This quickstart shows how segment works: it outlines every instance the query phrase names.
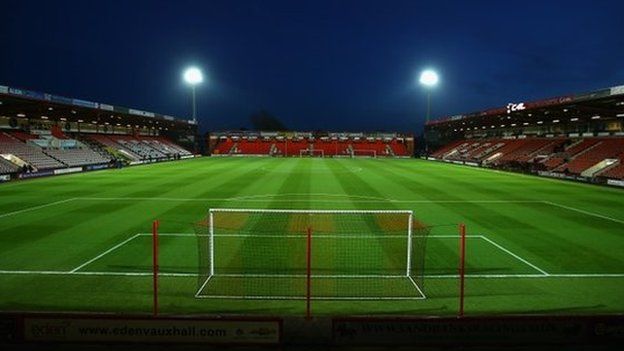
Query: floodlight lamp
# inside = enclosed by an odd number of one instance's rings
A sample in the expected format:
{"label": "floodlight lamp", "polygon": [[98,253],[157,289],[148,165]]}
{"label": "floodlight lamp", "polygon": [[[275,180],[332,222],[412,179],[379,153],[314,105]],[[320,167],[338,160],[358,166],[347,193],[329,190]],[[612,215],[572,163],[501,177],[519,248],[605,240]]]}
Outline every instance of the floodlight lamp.
{"label": "floodlight lamp", "polygon": [[439,78],[436,72],[428,69],[428,70],[423,71],[420,76],[419,81],[422,85],[429,87],[433,87],[434,86],[438,83],[439,79]]}
{"label": "floodlight lamp", "polygon": [[203,76],[201,70],[195,67],[189,67],[184,73],[184,79],[188,84],[195,85],[200,83],[203,82]]}

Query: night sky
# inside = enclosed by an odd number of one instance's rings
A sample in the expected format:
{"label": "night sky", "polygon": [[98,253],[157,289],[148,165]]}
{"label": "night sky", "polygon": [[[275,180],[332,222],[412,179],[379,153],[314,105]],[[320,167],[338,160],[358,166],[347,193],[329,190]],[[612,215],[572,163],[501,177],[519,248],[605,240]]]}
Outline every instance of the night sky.
{"label": "night sky", "polygon": [[624,84],[624,1],[376,1],[69,1],[0,1],[0,84],[140,109],[187,118],[190,114],[190,89],[181,81],[182,68],[193,63],[201,67],[207,76],[207,83],[198,88],[198,108],[202,130],[219,130],[249,127],[249,115],[263,108],[278,117],[291,129],[414,131],[422,124],[426,108],[425,92],[416,84],[418,71],[429,66],[438,70],[442,82],[433,92],[433,117],[440,117],[502,106],[509,102],[520,102]]}

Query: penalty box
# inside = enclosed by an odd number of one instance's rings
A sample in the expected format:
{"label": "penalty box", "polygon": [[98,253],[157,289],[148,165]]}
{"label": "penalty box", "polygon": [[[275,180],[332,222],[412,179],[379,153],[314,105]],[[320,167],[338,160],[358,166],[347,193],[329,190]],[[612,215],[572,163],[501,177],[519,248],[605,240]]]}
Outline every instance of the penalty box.
{"label": "penalty box", "polygon": [[[458,235],[433,235],[428,237],[425,267],[424,286],[417,286],[405,275],[325,275],[321,272],[312,272],[313,300],[416,300],[426,298],[425,292],[428,278],[440,278],[457,279],[458,245]],[[306,299],[303,295],[294,292],[301,292],[306,286],[306,276],[301,274],[267,274],[257,273],[237,274],[229,272],[219,273],[218,268],[213,276],[195,292],[197,298],[214,299],[260,299],[287,300]],[[81,274],[99,274],[103,272],[125,274],[151,275],[152,271],[152,233],[139,233],[128,238],[78,266]],[[483,235],[467,235],[467,246],[468,254],[466,260],[467,276],[506,276],[511,277],[529,274],[542,274],[531,263]],[[170,276],[185,276],[202,279],[198,273],[196,235],[192,233],[160,233],[160,271],[163,278]],[[228,240],[241,240],[241,244],[246,238],[228,237]],[[248,265],[254,265],[254,261],[248,261]],[[359,294],[347,294],[355,291]],[[436,296],[429,294],[430,298]]]}

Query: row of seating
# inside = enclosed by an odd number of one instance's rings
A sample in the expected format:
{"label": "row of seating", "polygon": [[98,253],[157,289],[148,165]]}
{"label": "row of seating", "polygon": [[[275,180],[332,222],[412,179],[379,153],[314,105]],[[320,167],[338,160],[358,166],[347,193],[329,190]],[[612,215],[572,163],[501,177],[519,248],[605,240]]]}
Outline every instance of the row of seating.
{"label": "row of seating", "polygon": [[[28,144],[17,138],[7,133],[0,132],[0,154],[12,154],[39,170],[65,167],[66,165],[44,153],[40,147]],[[33,140],[37,138],[29,138]]]}
{"label": "row of seating", "polygon": [[395,139],[391,141],[385,141],[377,140],[373,141],[363,140],[340,140],[306,139],[306,138],[286,140],[270,139],[238,139],[224,138],[219,141],[213,150],[213,154],[222,154],[233,155],[237,154],[250,155],[272,155],[298,156],[306,150],[313,150],[318,153],[326,156],[343,155],[370,155],[374,154],[378,156],[409,156],[408,150],[405,144]]}
{"label": "row of seating", "polygon": [[163,137],[150,137],[140,136],[118,135],[113,135],[93,134],[88,137],[106,147],[109,147],[120,151],[130,159],[136,161],[150,159],[160,159],[169,157],[178,154],[182,156],[192,155],[189,151],[169,141]]}
{"label": "row of seating", "polygon": [[73,167],[87,165],[108,163],[111,159],[110,157],[106,157],[88,148],[76,148],[74,149],[48,149],[44,151],[47,154],[60,161],[68,166]]}
{"label": "row of seating", "polygon": [[5,174],[12,173],[18,171],[18,167],[10,162],[5,160],[5,159],[0,156],[0,175]]}
{"label": "row of seating", "polygon": [[[12,130],[0,133],[0,154],[13,155],[25,162],[36,170],[40,170],[108,163],[112,158],[111,154],[103,148],[108,147],[121,151],[132,160],[170,158],[168,157],[192,155],[190,152],[162,137],[139,137],[120,135],[75,135],[76,141],[70,139],[66,135],[62,142],[71,141],[72,146],[68,148],[60,143],[57,137],[48,134],[40,136],[21,131]],[[2,158],[0,171],[7,173],[19,171],[19,167],[6,159]],[[19,160],[10,160],[20,164]]]}
{"label": "row of seating", "polygon": [[[511,164],[519,164],[536,165],[545,170],[576,175],[580,175],[585,172],[592,173],[596,168],[595,176],[618,178],[623,178],[624,148],[624,138],[612,137],[597,137],[574,140],[569,138],[561,137],[557,138],[535,138],[505,139],[495,138],[479,140],[463,140],[455,141],[438,149],[429,156],[436,158],[457,161],[466,161],[494,166],[503,166]],[[615,162],[605,162],[603,168],[601,162],[606,160],[615,160]]]}
{"label": "row of seating", "polygon": [[555,171],[565,171],[574,174],[580,174],[585,170],[593,166],[606,159],[615,159],[624,151],[624,138],[602,139],[597,138],[596,142],[584,150],[579,152],[568,162],[558,167]]}

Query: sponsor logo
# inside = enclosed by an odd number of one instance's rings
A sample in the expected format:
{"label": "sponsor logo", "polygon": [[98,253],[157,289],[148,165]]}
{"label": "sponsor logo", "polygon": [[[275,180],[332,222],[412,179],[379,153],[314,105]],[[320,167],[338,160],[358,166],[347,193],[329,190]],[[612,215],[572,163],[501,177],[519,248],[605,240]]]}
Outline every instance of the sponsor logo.
{"label": "sponsor logo", "polygon": [[34,323],[30,325],[30,334],[34,338],[54,338],[54,339],[67,337],[68,332],[69,322],[63,321],[57,322],[53,321],[49,321],[41,324]]}
{"label": "sponsor logo", "polygon": [[508,103],[507,106],[507,114],[509,114],[513,112],[525,110],[526,108],[525,104],[523,103]]}

